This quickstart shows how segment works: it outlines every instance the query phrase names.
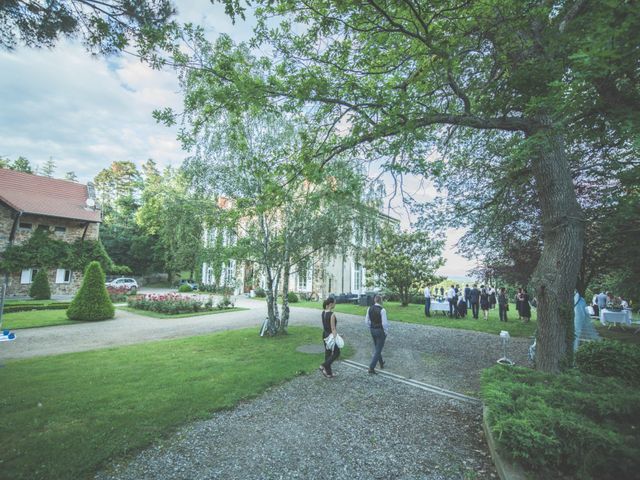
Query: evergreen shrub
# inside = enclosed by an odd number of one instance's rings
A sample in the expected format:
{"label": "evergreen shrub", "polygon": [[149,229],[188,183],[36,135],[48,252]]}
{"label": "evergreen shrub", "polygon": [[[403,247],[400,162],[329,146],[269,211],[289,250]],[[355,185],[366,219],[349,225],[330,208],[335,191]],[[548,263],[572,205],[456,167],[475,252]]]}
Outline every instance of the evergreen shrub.
{"label": "evergreen shrub", "polygon": [[113,318],[115,314],[115,309],[111,301],[105,285],[105,275],[99,262],[93,261],[86,268],[82,286],[72,301],[67,311],[67,317],[71,320],[94,321],[99,321]]}
{"label": "evergreen shrub", "polygon": [[47,300],[51,298],[51,291],[48,279],[48,274],[47,269],[41,267],[38,271],[29,291],[29,296],[36,300]]}
{"label": "evergreen shrub", "polygon": [[192,292],[193,290],[191,286],[187,284],[183,284],[178,288],[178,292],[183,293]]}
{"label": "evergreen shrub", "polygon": [[488,409],[487,422],[499,445],[538,478],[593,479],[609,479],[634,478],[640,470],[640,457],[636,448],[640,443],[640,430],[637,426],[638,391],[617,379],[599,377],[575,371],[554,375],[520,367],[495,366],[482,372],[482,398]]}
{"label": "evergreen shrub", "polygon": [[288,292],[287,298],[289,303],[295,303],[299,302],[299,298],[297,294],[294,292]]}
{"label": "evergreen shrub", "polygon": [[266,291],[262,288],[257,288],[256,290],[255,288],[255,293],[256,297],[261,298],[265,298],[266,296]]}
{"label": "evergreen shrub", "polygon": [[576,353],[576,365],[580,371],[594,375],[605,377],[615,377],[620,379],[631,385],[640,386],[640,348],[638,345],[626,344],[613,340],[606,340],[602,341],[595,341],[582,344]]}

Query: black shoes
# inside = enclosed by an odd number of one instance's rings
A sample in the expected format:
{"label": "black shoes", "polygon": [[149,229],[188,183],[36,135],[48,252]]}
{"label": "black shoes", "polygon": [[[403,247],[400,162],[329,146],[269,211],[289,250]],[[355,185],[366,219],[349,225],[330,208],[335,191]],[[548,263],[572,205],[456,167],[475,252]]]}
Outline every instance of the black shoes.
{"label": "black shoes", "polygon": [[380,361],[379,363],[380,365],[380,369],[384,369],[384,361]]}
{"label": "black shoes", "polygon": [[376,369],[373,369],[369,368],[368,371],[369,374],[376,374],[378,373],[374,370]]}

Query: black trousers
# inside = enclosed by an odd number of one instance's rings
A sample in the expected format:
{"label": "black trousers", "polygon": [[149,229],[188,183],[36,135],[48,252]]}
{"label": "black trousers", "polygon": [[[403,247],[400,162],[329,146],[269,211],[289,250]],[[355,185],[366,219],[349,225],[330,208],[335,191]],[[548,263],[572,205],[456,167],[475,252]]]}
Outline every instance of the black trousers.
{"label": "black trousers", "polygon": [[[322,365],[325,369],[328,374],[332,376],[332,364],[340,355],[340,348],[336,346],[332,349],[325,349],[325,360]],[[326,336],[323,335],[323,344]]]}
{"label": "black trousers", "polygon": [[507,321],[507,304],[498,304],[499,310],[499,315],[500,321],[508,322]]}
{"label": "black trousers", "polygon": [[430,317],[430,312],[431,298],[429,297],[425,297],[425,313],[426,317]]}
{"label": "black trousers", "polygon": [[477,302],[472,302],[471,305],[473,318],[478,319],[479,311],[479,303]]}

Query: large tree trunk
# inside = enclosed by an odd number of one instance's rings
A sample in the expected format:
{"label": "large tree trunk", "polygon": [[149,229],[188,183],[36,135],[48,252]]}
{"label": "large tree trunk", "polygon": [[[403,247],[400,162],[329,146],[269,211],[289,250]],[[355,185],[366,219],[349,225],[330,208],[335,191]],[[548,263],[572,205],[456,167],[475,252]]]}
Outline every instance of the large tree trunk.
{"label": "large tree trunk", "polygon": [[543,128],[531,139],[536,145],[532,165],[540,204],[544,246],[542,253],[531,280],[531,284],[538,302],[537,309],[538,322],[536,360],[536,368],[542,371],[556,373],[570,365],[572,358],[570,345],[573,341],[573,295],[583,252],[584,218],[577,201],[565,151],[563,137],[552,125],[548,118],[542,118]]}

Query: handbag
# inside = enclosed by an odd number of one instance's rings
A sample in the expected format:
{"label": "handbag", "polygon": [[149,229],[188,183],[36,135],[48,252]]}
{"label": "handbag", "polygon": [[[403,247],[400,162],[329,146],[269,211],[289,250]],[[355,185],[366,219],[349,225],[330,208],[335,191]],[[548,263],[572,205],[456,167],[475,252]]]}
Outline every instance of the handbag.
{"label": "handbag", "polygon": [[342,337],[338,334],[337,334],[335,338],[335,340],[333,335],[331,335],[327,336],[324,340],[326,347],[327,350],[333,350],[336,345],[339,349],[344,347],[344,341]]}

